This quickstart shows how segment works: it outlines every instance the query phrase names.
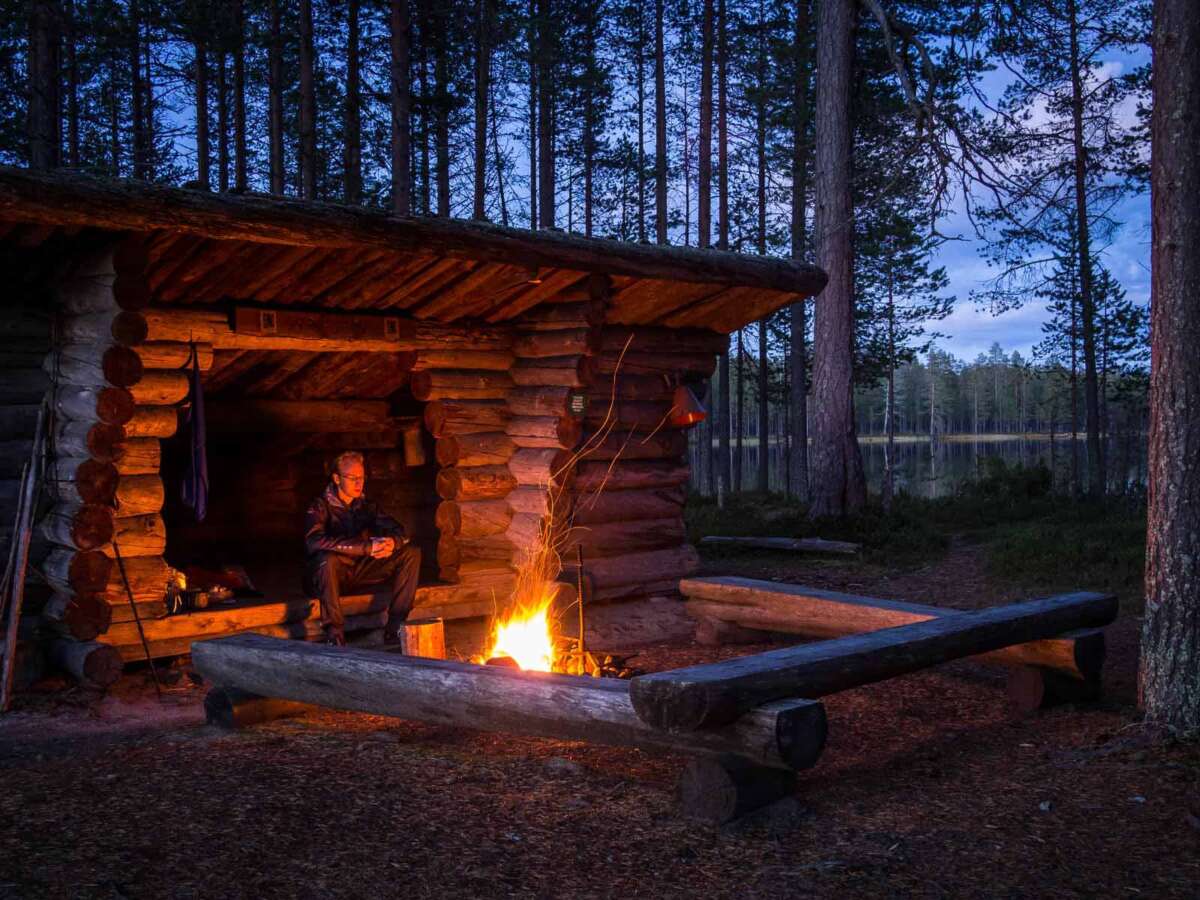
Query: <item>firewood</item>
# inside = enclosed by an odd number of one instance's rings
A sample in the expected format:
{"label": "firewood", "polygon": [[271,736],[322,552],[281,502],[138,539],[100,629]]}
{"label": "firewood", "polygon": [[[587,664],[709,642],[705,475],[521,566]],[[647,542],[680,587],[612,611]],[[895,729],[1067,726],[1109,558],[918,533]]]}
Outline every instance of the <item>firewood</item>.
{"label": "firewood", "polygon": [[53,549],[41,563],[39,569],[48,584],[59,593],[73,594],[103,591],[108,582],[111,562],[102,552],[95,550],[79,551],[64,547]]}
{"label": "firewood", "polygon": [[43,369],[57,383],[97,388],[103,386],[128,387],[140,381],[143,375],[143,363],[137,352],[132,348],[119,345],[91,343],[61,345],[44,358]]}
{"label": "firewood", "polygon": [[156,438],[133,438],[124,442],[119,460],[115,464],[118,472],[121,476],[158,474],[161,466],[161,441]]}
{"label": "firewood", "polygon": [[49,654],[51,662],[61,670],[70,674],[82,684],[99,687],[109,687],[119,679],[123,668],[123,661],[119,653],[113,648],[104,644],[88,641],[78,641],[66,638],[51,641]]}
{"label": "firewood", "polygon": [[686,496],[685,488],[681,485],[676,487],[652,489],[648,490],[602,491],[598,494],[589,494],[579,498],[575,506],[574,521],[576,525],[593,525],[609,522],[634,521],[645,519],[669,518],[681,515]]}
{"label": "firewood", "polygon": [[115,387],[85,387],[64,385],[56,388],[53,394],[54,410],[62,417],[88,423],[101,422],[114,425],[125,425],[134,415],[135,405],[128,389]]}
{"label": "firewood", "polygon": [[574,478],[574,470],[571,464],[573,460],[571,452],[565,450],[522,448],[514,453],[507,463],[516,485],[531,485],[544,487],[559,488],[571,483]]}
{"label": "firewood", "polygon": [[508,373],[482,370],[425,370],[411,374],[410,387],[414,398],[421,401],[452,399],[503,400],[514,384]]}
{"label": "firewood", "polygon": [[594,358],[589,356],[567,356],[539,359],[523,359],[516,362],[510,372],[513,383],[519,386],[562,386],[579,388],[593,384],[597,379]]}
{"label": "firewood", "polygon": [[575,490],[580,494],[609,491],[641,491],[675,487],[686,484],[690,476],[690,469],[687,464],[668,461],[626,461],[618,459],[615,463],[584,460],[576,466]]}
{"label": "firewood", "polygon": [[448,435],[498,431],[503,431],[509,417],[507,404],[501,400],[485,401],[434,400],[426,404],[424,414],[425,426],[433,437],[438,438]]}
{"label": "firewood", "polygon": [[520,358],[541,358],[592,354],[599,351],[601,339],[599,329],[572,329],[518,334],[513,342],[513,353]]}
{"label": "firewood", "polygon": [[[436,514],[436,524],[441,533],[465,537],[478,537],[501,533],[507,528],[512,516],[508,498],[504,499],[462,502],[447,500],[439,504]],[[507,495],[510,499],[515,491]]]}
{"label": "firewood", "polygon": [[495,499],[505,497],[517,483],[508,466],[494,465],[492,466],[455,467],[443,469],[437,474],[436,485],[438,495],[447,500],[476,500]]}
{"label": "firewood", "polygon": [[110,542],[115,529],[114,513],[110,505],[96,504],[57,503],[41,518],[40,527],[42,535],[51,542],[78,550],[95,550]]}
{"label": "firewood", "polygon": [[179,415],[177,408],[166,406],[138,406],[132,416],[124,425],[125,436],[129,438],[169,438],[177,432]]}
{"label": "firewood", "polygon": [[133,475],[119,477],[116,493],[116,503],[117,515],[122,518],[157,513],[161,510],[164,502],[164,491],[162,479],[159,475]]}
{"label": "firewood", "polygon": [[516,446],[521,447],[570,449],[579,443],[582,430],[582,421],[568,416],[515,416],[508,422],[506,431]]}
{"label": "firewood", "polygon": [[59,503],[111,504],[116,494],[119,478],[116,466],[112,463],[102,462],[88,458],[73,457],[69,458],[59,457],[49,463],[46,474],[46,489]]}
{"label": "firewood", "polygon": [[448,435],[439,439],[436,445],[436,458],[440,466],[464,466],[497,465],[505,464],[513,454],[515,445],[510,437],[503,432],[480,432],[466,435]]}
{"label": "firewood", "polygon": [[171,406],[180,403],[188,397],[190,387],[189,376],[182,371],[148,370],[140,380],[128,389],[137,405],[141,406]]}

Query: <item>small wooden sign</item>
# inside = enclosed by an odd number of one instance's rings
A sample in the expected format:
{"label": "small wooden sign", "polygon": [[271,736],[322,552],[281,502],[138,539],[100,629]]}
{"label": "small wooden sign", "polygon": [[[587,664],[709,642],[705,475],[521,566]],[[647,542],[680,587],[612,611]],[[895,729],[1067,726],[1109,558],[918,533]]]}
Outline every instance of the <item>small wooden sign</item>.
{"label": "small wooden sign", "polygon": [[589,399],[587,394],[583,391],[573,390],[568,395],[567,406],[568,414],[575,418],[583,418],[586,413]]}

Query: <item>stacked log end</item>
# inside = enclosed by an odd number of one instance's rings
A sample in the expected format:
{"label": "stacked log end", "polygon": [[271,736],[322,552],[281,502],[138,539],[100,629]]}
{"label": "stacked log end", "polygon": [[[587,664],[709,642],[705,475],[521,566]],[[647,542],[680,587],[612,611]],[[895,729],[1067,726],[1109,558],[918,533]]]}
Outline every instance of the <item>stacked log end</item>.
{"label": "stacked log end", "polygon": [[[43,612],[61,638],[52,649],[52,659],[78,678],[102,685],[119,673],[120,656],[103,642],[113,622],[127,618],[131,594],[142,616],[163,615],[167,572],[159,441],[175,432],[178,406],[188,398],[187,366],[194,353],[185,342],[149,342],[144,311],[150,299],[143,253],[133,244],[126,244],[71,259],[53,288],[58,315],[55,345],[45,355],[40,368],[47,379],[53,420],[46,483],[51,504],[40,515],[39,535],[51,548],[39,564],[42,576],[55,592]],[[212,365],[212,348],[199,345],[195,354],[201,366]]]}

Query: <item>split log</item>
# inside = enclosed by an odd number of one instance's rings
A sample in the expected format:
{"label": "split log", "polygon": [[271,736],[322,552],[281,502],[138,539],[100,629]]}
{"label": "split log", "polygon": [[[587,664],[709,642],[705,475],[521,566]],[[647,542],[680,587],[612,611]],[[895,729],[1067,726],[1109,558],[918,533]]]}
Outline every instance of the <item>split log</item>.
{"label": "split log", "polygon": [[436,442],[436,457],[439,465],[444,467],[455,466],[501,465],[507,463],[516,448],[511,438],[503,432],[480,432],[471,434],[457,435],[447,435]]}
{"label": "split log", "polygon": [[440,438],[447,435],[499,431],[503,431],[509,417],[507,404],[503,401],[472,401],[438,400],[427,403],[424,413],[426,428],[434,438]]}
{"label": "split log", "polygon": [[716,355],[724,352],[728,346],[728,336],[723,333],[701,329],[650,327],[652,326],[608,326],[602,329],[601,349],[606,352],[619,351],[628,343],[630,351],[644,351],[655,352],[661,350],[671,352]]}
{"label": "split log", "polygon": [[42,518],[40,524],[41,533],[50,542],[78,550],[95,550],[108,543],[115,531],[114,513],[111,506],[98,504],[83,504],[59,503],[52,507]]}
{"label": "split log", "polygon": [[508,371],[513,364],[515,357],[509,350],[457,350],[423,349],[417,353],[413,367],[414,372],[441,369]]}
{"label": "split log", "polygon": [[604,461],[585,461],[576,466],[575,490],[580,494],[609,491],[643,491],[675,487],[687,484],[691,470],[687,464],[665,461],[618,461],[614,464]]}
{"label": "split log", "polygon": [[41,563],[39,569],[48,584],[59,593],[74,594],[103,591],[108,583],[111,566],[111,560],[98,550],[81,551],[55,547]]}
{"label": "split log", "polygon": [[509,373],[514,384],[520,386],[548,386],[585,387],[594,383],[597,377],[594,358],[589,356],[567,356],[539,359],[523,359],[516,362]]}
{"label": "split log", "polygon": [[444,621],[440,618],[432,617],[430,618],[410,619],[404,622],[399,629],[400,645],[400,652],[406,656],[446,660],[446,647],[444,633]]}
{"label": "split log", "polygon": [[507,505],[515,514],[532,514],[541,517],[549,515],[556,504],[549,490],[545,487],[530,485],[523,485],[515,488],[506,498]]}
{"label": "split log", "polygon": [[192,357],[192,348],[195,348],[197,362],[202,373],[211,370],[214,360],[214,349],[210,343],[200,343],[192,344],[185,342],[159,341],[147,341],[131,349],[140,357],[143,368],[149,370],[174,370],[190,368]]}
{"label": "split log", "polygon": [[134,349],[118,345],[93,343],[62,345],[44,358],[43,368],[57,383],[91,387],[109,386],[128,387],[140,381],[143,376],[143,361]]}
{"label": "split log", "polygon": [[[959,610],[894,600],[866,597],[789,584],[735,577],[687,578],[679,587],[688,600],[688,610],[698,616],[732,622],[743,627],[827,639],[871,632],[958,614]],[[1099,680],[1105,653],[1104,632],[1089,630],[999,649],[980,656],[978,660],[1009,665],[1029,665],[1053,669],[1083,681]]]}
{"label": "split log", "polygon": [[43,609],[43,616],[56,628],[79,641],[89,641],[108,630],[112,622],[112,609],[98,594],[88,593],[73,595],[57,593],[52,596]]}
{"label": "split log", "polygon": [[617,372],[623,375],[681,375],[705,378],[711,376],[716,366],[717,355],[705,353],[655,352],[630,350],[622,356],[619,349],[602,353],[596,357],[597,370],[601,377]]}
{"label": "split log", "polygon": [[634,584],[676,580],[695,573],[699,566],[699,558],[694,548],[688,544],[674,548],[621,555],[589,560],[585,559],[585,566],[596,592],[609,588]]}
{"label": "split log", "polygon": [[160,556],[165,552],[167,536],[166,526],[161,515],[156,513],[116,518],[113,541],[100,548],[109,558],[115,558],[116,551],[113,546],[114,542],[125,560],[141,557]]}
{"label": "split log", "polygon": [[650,435],[643,435],[620,431],[612,431],[601,437],[593,433],[586,438],[579,450],[581,460],[599,461],[617,459],[622,461],[633,460],[676,460],[687,452],[687,435],[679,430],[665,429]]}
{"label": "split log", "polygon": [[827,725],[822,705],[811,701],[790,701],[758,709],[730,727],[680,738],[644,726],[633,712],[626,681],[528,672],[510,668],[383,654],[246,635],[199,642],[192,649],[195,667],[214,684],[242,689],[256,694],[341,709],[420,720],[439,724],[708,756],[732,752],[773,768],[800,769],[813,765],[823,748]]}
{"label": "split log", "polygon": [[204,704],[207,724],[213,725],[230,730],[238,730],[277,720],[302,717],[319,709],[311,704],[261,697],[235,688],[215,687],[206,694]]}
{"label": "split log", "polygon": [[523,331],[551,331],[567,329],[590,329],[602,325],[605,317],[605,305],[602,301],[589,300],[572,302],[543,303],[523,313],[516,325]]}
{"label": "split log", "polygon": [[725,824],[753,811],[778,801],[794,793],[797,785],[795,772],[758,765],[742,757],[728,755],[720,758],[689,760],[680,777],[678,791],[682,809],[685,816],[715,825]]}
{"label": "split log", "polygon": [[560,488],[571,483],[574,478],[573,457],[570,451],[550,449],[522,448],[514,453],[508,462],[508,467],[517,485],[530,485],[553,488]]}
{"label": "split log", "polygon": [[150,370],[145,372],[143,378],[129,388],[135,403],[140,406],[172,406],[180,403],[188,397],[190,386],[189,375],[183,371]]}
{"label": "split log", "polygon": [[516,387],[509,393],[508,406],[513,416],[548,416],[558,418],[568,415],[568,397],[572,389],[560,386],[540,386],[536,387]]}
{"label": "split log", "polygon": [[640,718],[654,727],[683,732],[728,723],[758,704],[788,696],[818,697],[918,670],[949,661],[1031,641],[1053,637],[1070,629],[1102,626],[1111,623],[1117,615],[1117,602],[1114,596],[1079,592],[972,612],[965,612],[898,627],[767,652],[720,662],[642,676],[631,682],[631,696]]}
{"label": "split log", "polygon": [[515,416],[508,422],[506,432],[517,447],[572,449],[578,444],[582,433],[582,422],[578,419],[568,416]]}
{"label": "split log", "polygon": [[178,428],[178,412],[176,407],[158,407],[142,406],[136,408],[132,416],[124,425],[125,437],[130,438],[168,438],[174,435]]}
{"label": "split log", "polygon": [[468,560],[493,560],[507,562],[512,558],[512,547],[505,533],[475,538],[463,538],[450,535],[443,535],[439,538],[437,546],[437,559],[439,566],[455,567]]}
{"label": "split log", "polygon": [[677,517],[681,515],[686,496],[686,489],[682,486],[642,491],[605,491],[577,499],[574,515],[575,525],[596,525],[601,523]]}
{"label": "split log", "polygon": [[66,343],[106,343],[110,341],[119,345],[132,347],[146,341],[148,336],[147,320],[143,312],[127,311],[99,312],[64,317],[60,324],[60,338]]}
{"label": "split log", "polygon": [[118,517],[125,518],[161,512],[164,501],[164,487],[160,475],[133,475],[120,477],[117,485],[116,496],[116,506]]}
{"label": "split log", "polygon": [[472,538],[505,532],[512,517],[512,513],[508,499],[461,502],[448,500],[439,504],[435,519],[437,527],[443,535],[451,535]]}
{"label": "split log", "polygon": [[562,553],[564,559],[573,559],[576,546],[582,547],[587,559],[670,548],[686,543],[686,530],[681,516],[677,514],[670,518],[644,519],[606,523],[589,526],[577,526],[572,528],[565,542]]}
{"label": "split log", "polygon": [[54,408],[61,417],[88,423],[100,422],[113,425],[125,425],[134,415],[135,405],[131,395],[127,389],[114,387],[93,388],[67,385],[58,387],[53,393]]}
{"label": "split log", "polygon": [[87,641],[77,641],[64,638],[51,642],[49,654],[52,664],[76,678],[82,684],[104,688],[111,686],[119,679],[123,668],[123,661],[118,651],[108,645]]}
{"label": "split log", "polygon": [[124,442],[120,458],[115,464],[118,472],[121,476],[158,474],[161,466],[161,441],[156,438],[135,438]]}
{"label": "split log", "polygon": [[468,501],[504,498],[515,487],[516,482],[507,465],[494,465],[492,466],[455,467],[443,469],[438,473],[436,480],[436,489],[439,496],[446,500]]}
{"label": "split log", "polygon": [[369,400],[319,400],[285,401],[244,398],[234,403],[209,403],[206,409],[208,426],[213,433],[234,434],[272,434],[278,432],[311,433],[331,433],[369,431],[399,426],[392,416],[388,402]]}
{"label": "split log", "polygon": [[518,334],[513,341],[513,352],[517,357],[530,358],[543,358],[573,355],[584,355],[593,354],[599,351],[601,341],[599,329],[571,329]]}
{"label": "split log", "polygon": [[60,457],[49,463],[46,475],[46,489],[59,503],[100,504],[111,504],[117,492],[119,477],[116,466],[112,463],[77,457],[67,458]]}
{"label": "split log", "polygon": [[426,370],[412,373],[410,381],[411,391],[415,399],[423,402],[433,400],[450,399],[503,400],[514,384],[508,373],[482,370]]}
{"label": "split log", "polygon": [[127,434],[123,426],[97,422],[89,422],[63,418],[55,422],[53,445],[58,454],[71,457],[91,457],[102,462],[115,462],[126,452],[123,443]]}

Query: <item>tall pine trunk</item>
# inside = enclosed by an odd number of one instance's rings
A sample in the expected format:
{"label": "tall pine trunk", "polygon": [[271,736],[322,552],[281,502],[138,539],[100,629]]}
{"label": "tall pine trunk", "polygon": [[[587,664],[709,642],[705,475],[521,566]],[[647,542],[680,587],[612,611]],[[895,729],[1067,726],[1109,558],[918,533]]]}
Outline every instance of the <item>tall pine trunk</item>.
{"label": "tall pine trunk", "polygon": [[733,460],[733,490],[740,493],[744,488],[743,473],[745,429],[745,350],[743,329],[738,329],[736,343],[737,352],[736,365],[737,384],[735,425],[736,429],[736,442]]}
{"label": "tall pine trunk", "polygon": [[77,169],[80,165],[79,95],[79,72],[77,56],[77,38],[75,26],[75,12],[73,0],[67,0],[64,6],[64,20],[65,32],[64,36],[67,58],[67,102],[66,106],[67,120],[67,165]]}
{"label": "tall pine trunk", "polygon": [[245,44],[245,19],[244,0],[235,0],[235,28],[233,88],[234,120],[234,188],[240,193],[248,190],[248,168],[246,134],[245,85],[245,68],[244,64]]}
{"label": "tall pine trunk", "polygon": [[49,169],[58,166],[60,150],[57,134],[58,106],[58,38],[54,7],[48,0],[34,0],[30,7],[29,28],[29,53],[28,68],[29,90],[28,125],[30,164],[35,169]]}
{"label": "tall pine trunk", "polygon": [[666,121],[665,57],[664,38],[664,0],[655,0],[655,186],[656,238],[657,244],[666,244],[668,240],[667,229],[667,154]]}
{"label": "tall pine trunk", "polygon": [[1148,718],[1189,732],[1200,728],[1200,568],[1200,479],[1196,475],[1196,449],[1200,444],[1200,319],[1200,253],[1195,249],[1200,228],[1200,164],[1194,150],[1200,143],[1200,23],[1191,0],[1155,0],[1151,175],[1152,221],[1151,369],[1148,514],[1145,590],[1146,602],[1140,670],[1140,697]]}
{"label": "tall pine trunk", "polygon": [[[128,51],[130,82],[132,161],[133,178],[145,179],[147,154],[146,143],[144,97],[142,89],[141,68],[141,9],[137,0],[129,0],[129,25],[130,29]],[[208,182],[204,180],[204,187],[208,188]],[[198,29],[203,26],[196,24]]]}
{"label": "tall pine trunk", "polygon": [[432,7],[431,16],[433,25],[434,65],[434,128],[437,192],[437,215],[449,218],[451,207],[450,184],[450,93],[449,52],[447,26],[448,11],[440,5]]}
{"label": "tall pine trunk", "polygon": [[197,163],[197,178],[203,190],[211,190],[210,161],[210,141],[208,115],[208,99],[207,94],[208,82],[207,49],[205,39],[202,33],[203,25],[198,24],[194,44],[195,116],[195,128]]}
{"label": "tall pine trunk", "polygon": [[390,0],[391,147],[392,209],[397,216],[411,215],[412,185],[410,162],[411,148],[410,138],[411,96],[410,70],[411,23],[409,0]]}
{"label": "tall pine trunk", "polygon": [[217,76],[216,80],[217,106],[218,190],[227,193],[230,183],[230,164],[228,118],[228,102],[226,68],[227,64],[226,53],[222,45],[217,51]]}
{"label": "tall pine trunk", "polygon": [[283,89],[281,21],[280,0],[270,0],[270,33],[268,78],[269,88],[269,126],[270,190],[272,194],[282,195],[285,189],[283,123]]}
{"label": "tall pine trunk", "polygon": [[556,190],[554,117],[556,92],[554,83],[556,47],[554,36],[556,27],[551,0],[537,0],[537,23],[538,45],[537,63],[538,75],[538,125],[539,227],[543,229],[553,229],[555,225]]}
{"label": "tall pine trunk", "polygon": [[828,276],[828,283],[815,302],[813,379],[815,407],[812,464],[813,497],[809,512],[812,517],[853,514],[866,504],[866,488],[853,408],[852,356],[854,317],[852,238],[853,214],[850,186],[850,164],[852,149],[850,106],[855,5],[851,0],[826,0],[818,5],[817,42],[816,170],[814,231],[818,262]]}
{"label": "tall pine trunk", "polygon": [[316,199],[317,187],[316,103],[314,77],[315,57],[311,0],[300,0],[299,28],[300,48],[299,54],[300,76],[300,106],[299,127],[301,195],[306,200]]}
{"label": "tall pine trunk", "polygon": [[583,87],[583,123],[584,231],[585,237],[592,237],[594,209],[594,172],[596,149],[596,85],[599,77],[596,66],[598,15],[597,0],[587,0],[584,42],[585,62],[585,81]]}
{"label": "tall pine trunk", "polygon": [[[763,2],[759,1],[757,62],[759,91],[757,95],[755,112],[757,179],[757,212],[756,251],[765,256],[767,248],[767,112],[765,91],[768,83],[766,41]],[[761,494],[769,491],[769,391],[768,320],[765,316],[758,324],[758,438],[759,448],[757,478],[757,489]]]}
{"label": "tall pine trunk", "polygon": [[[728,250],[729,225],[728,194],[728,72],[728,38],[726,0],[719,0],[718,11],[717,61],[718,95],[717,151],[718,159],[718,249]],[[719,409],[718,413],[719,449],[716,471],[719,489],[732,490],[731,469],[731,428],[730,347],[728,342],[719,362]]]}
{"label": "tall pine trunk", "polygon": [[697,245],[701,248],[708,248],[711,242],[712,134],[714,30],[713,0],[703,0],[700,101],[699,117],[698,200],[698,222]]}
{"label": "tall pine trunk", "polygon": [[476,0],[476,43],[474,105],[474,176],[473,217],[478,220],[486,219],[485,207],[487,174],[488,102],[490,86],[490,12],[488,0]]}
{"label": "tall pine trunk", "polygon": [[[792,117],[792,172],[791,257],[801,261],[805,256],[807,233],[808,143],[807,137],[810,118],[808,100],[810,71],[809,29],[810,25],[810,0],[797,0],[793,38],[794,82]],[[807,392],[808,364],[806,298],[792,304],[790,311],[790,361],[791,381],[789,399],[790,436],[789,455],[789,490],[804,503],[809,499],[808,461]]]}
{"label": "tall pine trunk", "polygon": [[539,104],[538,49],[537,0],[528,0],[527,44],[528,52],[528,158],[529,162],[530,226],[531,230],[537,230],[539,209],[538,196],[538,114]]}
{"label": "tall pine trunk", "polygon": [[635,55],[637,106],[637,187],[638,197],[637,208],[638,212],[637,233],[639,242],[645,243],[647,238],[646,219],[646,192],[647,188],[645,142],[645,104],[646,100],[645,79],[645,31],[644,24],[645,14],[641,3],[635,5],[637,20],[637,29]]}
{"label": "tall pine trunk", "polygon": [[361,163],[360,58],[359,0],[347,0],[346,86],[343,125],[343,194],[346,203],[355,204],[361,202],[362,184]]}

